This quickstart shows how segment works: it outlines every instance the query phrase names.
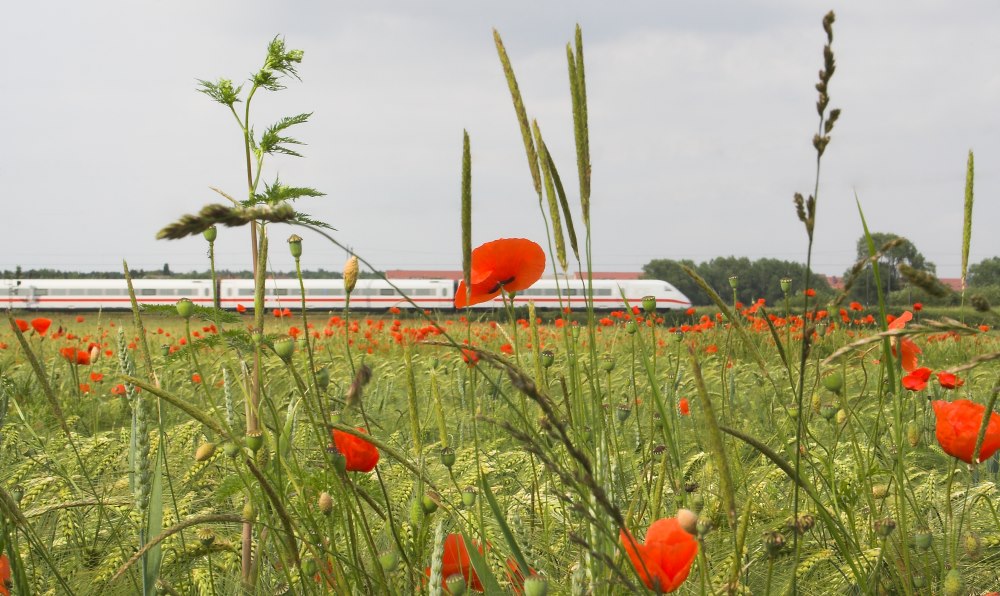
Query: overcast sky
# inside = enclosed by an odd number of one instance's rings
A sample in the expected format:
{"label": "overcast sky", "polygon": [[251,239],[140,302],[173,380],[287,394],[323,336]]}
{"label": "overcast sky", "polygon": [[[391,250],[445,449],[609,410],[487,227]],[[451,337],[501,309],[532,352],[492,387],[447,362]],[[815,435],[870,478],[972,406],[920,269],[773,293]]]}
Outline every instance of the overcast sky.
{"label": "overcast sky", "polygon": [[[511,103],[490,31],[501,31],[531,117],[537,119],[579,214],[565,48],[579,22],[584,32],[591,133],[593,248],[595,271],[636,271],[654,257],[701,260],[732,255],[805,261],[806,238],[791,201],[794,192],[810,193],[815,180],[816,81],[822,62],[822,16],[829,7],[837,11],[834,48],[839,66],[830,87],[831,106],[844,110],[823,161],[813,263],[818,271],[839,275],[853,260],[861,227],[853,196],[859,195],[872,230],[908,236],[945,278],[959,275],[966,155],[975,150],[977,171],[971,262],[1000,254],[997,162],[1000,158],[1000,4],[990,1],[802,2],[798,0],[735,2],[402,1],[366,2],[148,2],[93,0],[86,2],[21,2],[9,5],[0,27],[6,57],[0,95],[0,182],[6,206],[0,222],[0,269],[43,267],[79,270],[119,270],[123,257],[135,268],[207,269],[203,239],[155,241],[157,229],[218,199],[209,186],[246,196],[241,135],[227,110],[196,92],[196,79],[243,79],[260,66],[267,43],[277,33],[306,54],[296,80],[284,92],[258,94],[252,116],[258,131],[281,116],[313,111],[313,119],[292,133],[304,142],[304,159],[281,157],[269,161],[263,178],[322,189],[328,196],[300,201],[297,208],[338,228],[337,237],[380,268],[460,268],[459,190],[462,129],[468,130],[473,148],[473,244],[501,237],[529,237],[544,244],[545,235]],[[217,252],[220,268],[250,268],[248,231],[226,229],[219,233]],[[340,270],[345,254],[317,236],[305,236],[303,267]],[[283,241],[294,229],[273,226],[272,268],[291,269]]]}

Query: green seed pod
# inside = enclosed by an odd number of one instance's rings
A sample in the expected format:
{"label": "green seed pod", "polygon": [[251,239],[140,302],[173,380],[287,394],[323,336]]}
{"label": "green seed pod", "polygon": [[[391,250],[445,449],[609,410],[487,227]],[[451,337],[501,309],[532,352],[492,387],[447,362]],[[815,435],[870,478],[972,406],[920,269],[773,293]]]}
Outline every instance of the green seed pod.
{"label": "green seed pod", "polygon": [[263,433],[259,430],[255,431],[247,431],[245,438],[248,447],[256,454],[263,445],[264,441]]}
{"label": "green seed pod", "polygon": [[291,254],[295,259],[299,259],[302,254],[302,238],[295,234],[292,234],[287,241],[289,245],[289,249]]}
{"label": "green seed pod", "polygon": [[273,347],[275,352],[283,361],[288,362],[291,358],[295,350],[295,339],[287,335],[276,339],[274,342]]}
{"label": "green seed pod", "polygon": [[574,340],[578,340],[581,332],[581,328],[579,326],[575,326],[571,328],[571,333],[572,337]]}
{"label": "green seed pod", "polygon": [[631,411],[631,407],[627,404],[622,404],[617,407],[616,412],[617,418],[619,422],[625,422],[629,418]]}
{"label": "green seed pod", "polygon": [[776,531],[765,533],[764,539],[764,543],[768,556],[773,557],[777,556],[783,548],[785,544],[785,538],[783,534]]}
{"label": "green seed pod", "polygon": [[895,520],[891,518],[885,518],[876,521],[874,526],[876,534],[883,538],[887,538],[895,529],[897,524]]}
{"label": "green seed pod", "polygon": [[538,575],[531,575],[524,580],[523,591],[524,596],[546,596],[548,588],[548,581],[544,576]]}
{"label": "green seed pod", "polygon": [[325,391],[329,385],[330,379],[330,373],[328,367],[324,367],[316,371],[316,381],[321,391]]}
{"label": "green seed pod", "polygon": [[978,534],[974,532],[970,532],[964,536],[964,540],[963,541],[966,554],[971,560],[978,560],[982,554],[982,540]]}
{"label": "green seed pod", "polygon": [[194,304],[189,298],[182,298],[176,302],[176,311],[183,319],[189,319],[194,312]]}
{"label": "green seed pod", "polygon": [[302,561],[302,567],[303,573],[306,577],[310,577],[316,574],[318,570],[317,564],[314,558],[309,558]]}
{"label": "green seed pod", "polygon": [[728,278],[729,284],[730,285],[732,289],[736,290],[737,289],[739,284],[739,280],[738,276],[734,275]]}
{"label": "green seed pod", "polygon": [[914,588],[921,589],[927,586],[927,581],[924,576],[919,574],[915,574],[912,579],[912,581]]}
{"label": "green seed pod", "polygon": [[835,373],[829,374],[823,377],[822,382],[823,386],[828,390],[835,393],[840,394],[843,387],[844,381],[843,375],[836,371]]}
{"label": "green seed pod", "polygon": [[167,344],[161,344],[160,349],[161,347],[161,353],[162,357],[166,358],[169,355],[170,351],[170,346]]}
{"label": "green seed pod", "polygon": [[216,536],[215,532],[211,528],[203,527],[198,529],[196,535],[201,544],[207,547],[212,545],[214,543]]}
{"label": "green seed pod", "polygon": [[786,294],[790,291],[792,279],[788,278],[783,278],[779,280],[780,287],[782,292]]}
{"label": "green seed pod", "polygon": [[438,508],[438,502],[441,498],[434,491],[427,491],[422,497],[420,502],[422,511],[426,514],[429,515],[435,512]]}
{"label": "green seed pod", "polygon": [[224,452],[227,457],[234,458],[238,455],[240,451],[240,447],[236,443],[230,442],[226,442],[223,447]]}
{"label": "green seed pod", "polygon": [[464,596],[467,589],[466,579],[459,573],[454,573],[446,578],[445,582],[448,594],[452,596]]}
{"label": "green seed pod", "polygon": [[210,243],[214,243],[217,237],[217,226],[213,225],[203,231],[203,237]]}
{"label": "green seed pod", "polygon": [[655,296],[649,295],[642,297],[641,301],[643,310],[648,313],[652,313],[656,311],[656,300]]}
{"label": "green seed pod", "polygon": [[613,371],[616,365],[616,361],[611,354],[604,354],[601,359],[600,365],[602,370],[606,372],[610,372]]}
{"label": "green seed pod", "polygon": [[468,486],[462,491],[462,501],[464,506],[470,508],[475,505],[477,497],[477,492],[475,488],[476,487]]}
{"label": "green seed pod", "polygon": [[932,546],[933,536],[928,528],[916,528],[914,535],[914,543],[917,548],[923,551],[927,550]]}
{"label": "green seed pod", "polygon": [[379,556],[379,562],[385,572],[390,573],[396,570],[398,567],[400,560],[399,554],[395,550],[391,550],[384,553]]}
{"label": "green seed pod", "polygon": [[634,335],[638,330],[638,326],[634,320],[628,320],[625,325],[625,331],[630,335]]}
{"label": "green seed pod", "polygon": [[543,350],[540,355],[542,367],[547,368],[551,367],[554,362],[554,353],[549,350]]}
{"label": "green seed pod", "polygon": [[942,585],[944,596],[962,596],[967,593],[966,583],[962,574],[957,568],[953,568],[946,575]]}
{"label": "green seed pod", "polygon": [[441,462],[447,469],[451,470],[456,461],[456,455],[454,449],[448,447],[444,447],[441,451],[440,456]]}

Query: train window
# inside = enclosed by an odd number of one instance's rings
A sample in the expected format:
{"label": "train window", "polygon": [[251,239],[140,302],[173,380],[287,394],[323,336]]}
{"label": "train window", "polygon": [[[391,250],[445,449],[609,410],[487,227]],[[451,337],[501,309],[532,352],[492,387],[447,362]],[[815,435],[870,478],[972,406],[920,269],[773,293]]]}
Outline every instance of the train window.
{"label": "train window", "polygon": [[55,296],[64,296],[68,295],[68,293],[66,289],[58,288],[60,289],[53,289],[49,291],[49,294]]}
{"label": "train window", "polygon": [[35,296],[45,296],[49,294],[49,290],[44,288],[35,288],[33,292]]}
{"label": "train window", "polygon": [[158,293],[157,292],[155,288],[142,288],[139,293],[140,295],[145,296],[154,296]]}
{"label": "train window", "polygon": [[183,290],[178,290],[175,295],[175,289],[161,289],[155,293],[159,295],[164,296],[185,295]]}
{"label": "train window", "polygon": [[395,295],[395,290],[391,288],[384,288],[379,290],[379,295],[384,296],[391,296]]}
{"label": "train window", "polygon": [[103,290],[98,288],[89,288],[85,290],[84,294],[90,296],[104,295],[103,294]]}
{"label": "train window", "polygon": [[412,293],[413,295],[418,296],[430,296],[434,295],[434,288],[416,288]]}
{"label": "train window", "polygon": [[593,294],[600,296],[611,296],[612,294],[612,290],[610,289],[595,289]]}
{"label": "train window", "polygon": [[254,289],[252,288],[239,288],[238,293],[239,296],[253,296],[254,294]]}

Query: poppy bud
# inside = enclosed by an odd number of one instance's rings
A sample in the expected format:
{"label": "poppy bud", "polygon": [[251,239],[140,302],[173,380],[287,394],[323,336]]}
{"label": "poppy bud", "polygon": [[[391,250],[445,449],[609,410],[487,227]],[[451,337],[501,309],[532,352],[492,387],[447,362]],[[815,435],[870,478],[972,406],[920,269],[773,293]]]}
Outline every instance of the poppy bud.
{"label": "poppy bud", "polygon": [[389,573],[397,569],[400,559],[398,554],[395,550],[391,550],[384,553],[379,556],[379,562],[385,572]]}
{"label": "poppy bud", "polygon": [[734,275],[728,278],[729,284],[734,290],[738,288],[739,279],[738,276]]}
{"label": "poppy bud", "polygon": [[477,492],[475,488],[471,486],[467,486],[463,491],[462,495],[462,499],[463,505],[467,507],[471,507],[475,504],[477,496]]}
{"label": "poppy bud", "polygon": [[263,445],[264,439],[263,434],[259,429],[254,431],[247,431],[245,437],[247,446],[255,453],[257,453]]}
{"label": "poppy bud", "polygon": [[694,512],[688,509],[682,509],[684,508],[678,510],[677,514],[675,516],[681,528],[690,534],[695,535],[697,531],[698,515]]}
{"label": "poppy bud", "polygon": [[546,596],[548,587],[548,580],[543,576],[535,574],[525,579],[523,592],[524,596]]}
{"label": "poppy bud", "polygon": [[213,225],[212,227],[207,228],[203,231],[203,235],[206,240],[210,243],[212,243],[216,240],[217,236],[217,227]]}
{"label": "poppy bud", "polygon": [[456,461],[456,455],[453,448],[448,447],[444,447],[441,451],[440,456],[441,462],[447,469],[451,470]]}
{"label": "poppy bud", "polygon": [[273,347],[275,352],[283,361],[288,362],[295,351],[295,339],[289,336],[282,336],[274,341]]}
{"label": "poppy bud", "polygon": [[967,593],[966,585],[963,577],[961,573],[957,568],[953,568],[946,574],[943,584],[943,594],[946,596],[960,596]]}
{"label": "poppy bud", "polygon": [[455,573],[448,576],[445,580],[447,591],[451,596],[464,596],[467,589],[466,581],[461,573]]}
{"label": "poppy bud", "polygon": [[215,532],[211,528],[203,527],[198,529],[196,533],[198,539],[202,545],[207,547],[212,545],[214,543],[216,536]]}
{"label": "poppy bud", "polygon": [[921,430],[917,422],[911,419],[906,426],[906,433],[907,441],[911,447],[917,447],[920,442]]}
{"label": "poppy bud", "polygon": [[883,538],[887,538],[896,528],[896,521],[891,518],[884,518],[876,521],[874,526],[876,534]]}
{"label": "poppy bud", "polygon": [[189,319],[192,315],[194,311],[194,305],[190,299],[186,298],[182,298],[176,302],[176,308],[177,312],[183,319]]}
{"label": "poppy bud", "polygon": [[636,333],[638,329],[637,325],[634,320],[629,320],[625,326],[625,330],[630,336]]}
{"label": "poppy bud", "polygon": [[820,414],[825,420],[830,421],[836,416],[838,410],[839,409],[832,405],[827,404],[821,406],[820,410]]}
{"label": "poppy bud", "polygon": [[651,313],[655,312],[656,308],[656,300],[655,296],[649,295],[641,297],[642,307],[647,313]]}
{"label": "poppy bud", "polygon": [[437,501],[441,498],[434,491],[428,491],[421,497],[421,508],[425,514],[429,515],[435,512],[438,508],[438,505]]}
{"label": "poppy bud", "polygon": [[325,391],[329,385],[330,379],[330,374],[328,369],[329,368],[325,367],[316,371],[316,381],[321,391]]}
{"label": "poppy bud", "polygon": [[300,258],[302,253],[302,238],[295,234],[292,234],[287,240],[289,245],[289,249],[291,254],[296,260]]}
{"label": "poppy bud", "polygon": [[333,509],[333,501],[331,495],[327,492],[323,491],[320,495],[317,502],[318,508],[321,513],[326,516],[330,515]]}
{"label": "poppy bud", "polygon": [[848,412],[844,409],[840,409],[837,413],[836,418],[837,424],[841,425],[845,423],[848,417]]}
{"label": "poppy bud", "polygon": [[837,373],[833,373],[823,377],[822,382],[825,388],[830,391],[839,394],[843,387],[844,380],[842,375],[838,372]]}
{"label": "poppy bud", "polygon": [[540,357],[542,366],[545,368],[551,367],[554,362],[554,354],[551,350],[546,350],[541,352]]}
{"label": "poppy bud", "polygon": [[787,294],[790,290],[792,281],[792,279],[788,278],[781,278],[779,282],[782,292]]}
{"label": "poppy bud", "polygon": [[913,586],[919,590],[927,586],[927,582],[926,578],[922,575],[917,574],[912,577]]}
{"label": "poppy bud", "polygon": [[604,371],[609,373],[614,370],[616,363],[612,355],[608,354],[603,354],[601,362],[601,369]]}
{"label": "poppy bud", "polygon": [[161,344],[161,354],[163,357],[167,357],[169,355],[170,351],[170,346],[167,344]]}
{"label": "poppy bud", "polygon": [[982,553],[982,540],[979,535],[973,532],[970,532],[964,536],[964,545],[967,556],[973,560],[978,560]]}
{"label": "poppy bud", "polygon": [[240,451],[240,447],[236,443],[230,442],[226,442],[223,447],[225,455],[231,458],[236,457]]}
{"label": "poppy bud", "polygon": [[217,446],[211,442],[205,442],[200,445],[196,451],[195,456],[195,461],[200,462],[208,461],[214,454]]}
{"label": "poppy bud", "polygon": [[242,513],[242,517],[244,521],[253,522],[256,518],[256,511],[252,502],[248,500],[244,505]]}
{"label": "poppy bud", "polygon": [[358,257],[352,255],[345,264],[343,274],[343,279],[345,291],[348,295],[353,291],[357,283],[359,267]]}

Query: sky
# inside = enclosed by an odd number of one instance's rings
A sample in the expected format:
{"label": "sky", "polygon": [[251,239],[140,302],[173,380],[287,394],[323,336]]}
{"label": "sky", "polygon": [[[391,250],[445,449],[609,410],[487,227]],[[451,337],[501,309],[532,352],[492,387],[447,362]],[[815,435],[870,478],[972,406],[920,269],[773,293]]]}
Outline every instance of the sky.
{"label": "sky", "polygon": [[[822,63],[822,16],[831,8],[837,12],[833,46],[838,66],[830,86],[831,106],[843,110],[822,161],[813,261],[817,271],[839,275],[853,262],[862,228],[854,197],[859,199],[871,230],[905,235],[946,278],[959,276],[967,153],[973,149],[977,164],[971,263],[1000,254],[997,162],[1000,158],[999,3],[984,0],[950,3],[923,0],[813,3],[799,0],[674,2],[385,0],[381,2],[97,1],[14,3],[0,24],[6,72],[0,90],[0,182],[6,206],[0,219],[0,269],[120,270],[123,258],[134,269],[206,270],[205,240],[157,241],[155,232],[182,215],[223,200],[209,188],[247,195],[241,134],[229,112],[196,91],[197,79],[244,79],[261,66],[268,42],[277,34],[306,54],[285,91],[256,95],[250,116],[258,132],[282,116],[314,112],[309,122],[293,130],[305,158],[278,157],[265,161],[264,180],[317,188],[327,196],[300,200],[295,208],[337,228],[334,236],[380,269],[457,269],[461,267],[460,184],[462,130],[472,139],[473,245],[504,236],[547,241],[511,101],[493,43],[492,27],[502,34],[530,117],[537,120],[569,193],[577,227],[581,230],[565,51],[578,22],[584,34],[592,172],[592,254],[596,271],[637,271],[653,258],[707,260],[721,255],[806,261],[807,237],[791,203],[794,192],[810,195],[816,182],[814,86]],[[340,270],[346,253],[313,233],[275,224],[272,228],[271,268],[289,271],[293,262],[280,241],[295,231],[304,237],[303,268]],[[215,249],[220,269],[250,268],[249,231],[222,228]]]}

